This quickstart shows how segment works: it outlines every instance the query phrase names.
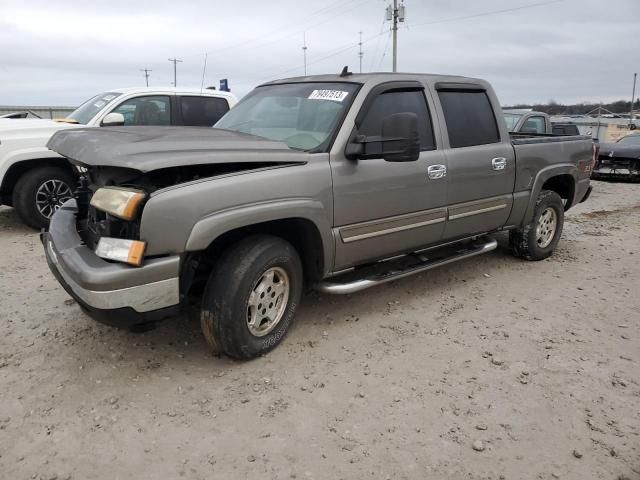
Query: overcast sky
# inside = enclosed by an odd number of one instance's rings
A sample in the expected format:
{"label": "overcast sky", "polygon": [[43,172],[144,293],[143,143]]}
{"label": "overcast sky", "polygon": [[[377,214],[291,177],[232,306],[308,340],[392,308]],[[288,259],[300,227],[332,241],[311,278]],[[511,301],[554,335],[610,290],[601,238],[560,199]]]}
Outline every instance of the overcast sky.
{"label": "overcast sky", "polygon": [[[173,80],[173,65],[166,59],[176,57],[184,61],[178,65],[178,86],[200,87],[205,56],[208,51],[205,85],[218,85],[218,79],[228,77],[232,91],[241,97],[259,83],[275,78],[303,75],[303,35],[306,31],[308,74],[339,72],[344,64],[358,72],[358,32],[363,31],[363,71],[389,71],[391,67],[391,41],[384,13],[388,0],[237,0],[230,2],[207,0],[166,1],[162,0],[0,0],[0,104],[76,105],[96,93],[114,88],[144,85],[143,67],[151,69],[150,86],[168,86]],[[640,73],[640,0],[405,0],[407,16],[399,31],[398,71],[458,74],[484,78],[492,82],[503,105],[524,102],[557,102],[607,101],[631,97],[633,71]]]}

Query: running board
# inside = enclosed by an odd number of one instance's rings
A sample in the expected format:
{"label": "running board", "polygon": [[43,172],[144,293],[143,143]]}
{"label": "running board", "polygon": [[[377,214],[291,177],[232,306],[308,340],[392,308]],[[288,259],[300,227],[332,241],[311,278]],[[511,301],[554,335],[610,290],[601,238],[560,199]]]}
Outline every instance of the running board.
{"label": "running board", "polygon": [[436,250],[410,254],[399,259],[376,263],[368,266],[358,268],[347,273],[331,278],[331,281],[324,281],[316,285],[315,289],[323,293],[340,294],[351,294],[378,285],[432,269],[491,251],[497,248],[497,243],[496,239],[483,238],[470,243],[454,245]]}

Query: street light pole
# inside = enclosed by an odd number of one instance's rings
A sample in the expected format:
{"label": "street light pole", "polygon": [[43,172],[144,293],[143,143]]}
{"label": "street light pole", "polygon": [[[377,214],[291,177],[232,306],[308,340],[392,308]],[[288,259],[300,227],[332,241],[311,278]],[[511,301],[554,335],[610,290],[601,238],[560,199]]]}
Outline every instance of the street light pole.
{"label": "street light pole", "polygon": [[174,81],[173,83],[174,87],[177,87],[177,63],[181,63],[183,61],[182,60],[175,58],[169,58],[168,60],[174,63]]}
{"label": "street light pole", "polygon": [[633,120],[634,122],[634,109],[635,95],[636,87],[637,73],[634,73],[633,87],[631,103],[630,114],[630,125],[634,125]]}
{"label": "street light pole", "polygon": [[304,72],[305,77],[307,74],[307,53],[306,36],[306,32],[304,32],[303,35],[303,44],[302,48],[303,52]]}
{"label": "street light pole", "polygon": [[362,42],[362,32],[359,32],[359,44],[358,42],[359,50],[358,54],[359,60],[359,73],[362,73],[362,61],[364,53],[363,54],[362,47],[363,43]]}
{"label": "street light pole", "polygon": [[397,0],[393,0],[393,5],[389,5],[386,10],[386,20],[392,22],[392,27],[391,27],[393,39],[393,56],[392,71],[397,72],[397,44],[398,22],[405,22],[405,14],[406,10],[403,1],[398,5]]}
{"label": "street light pole", "polygon": [[398,17],[397,0],[393,0],[393,14],[392,23],[393,45],[393,56],[392,71],[395,72],[397,71],[397,29]]}
{"label": "street light pole", "polygon": [[145,76],[146,85],[148,88],[149,84],[149,80],[150,72],[153,70],[148,69],[144,68],[146,69],[140,69],[140,71],[144,72]]}

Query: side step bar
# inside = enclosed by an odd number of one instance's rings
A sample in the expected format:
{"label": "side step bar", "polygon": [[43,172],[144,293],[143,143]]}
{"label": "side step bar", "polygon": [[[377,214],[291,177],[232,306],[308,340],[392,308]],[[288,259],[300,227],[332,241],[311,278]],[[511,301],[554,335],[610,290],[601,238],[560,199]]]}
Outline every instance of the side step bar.
{"label": "side step bar", "polygon": [[473,242],[461,245],[460,244],[442,248],[437,250],[410,254],[399,259],[386,262],[380,262],[331,278],[331,281],[324,281],[316,285],[315,289],[324,293],[339,294],[351,294],[378,285],[415,274],[491,251],[497,248],[497,243],[495,239],[484,238]]}

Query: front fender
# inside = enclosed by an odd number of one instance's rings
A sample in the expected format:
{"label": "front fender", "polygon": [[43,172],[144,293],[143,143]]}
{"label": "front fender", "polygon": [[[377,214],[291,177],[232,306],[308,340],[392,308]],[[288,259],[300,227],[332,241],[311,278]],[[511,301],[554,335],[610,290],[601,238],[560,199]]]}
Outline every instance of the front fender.
{"label": "front fender", "polygon": [[327,267],[333,265],[333,254],[331,230],[323,204],[316,200],[308,198],[294,198],[269,201],[236,207],[214,213],[198,221],[191,230],[186,245],[186,251],[198,251],[207,248],[212,242],[223,234],[236,229],[270,221],[300,218],[311,221],[316,227],[320,233],[323,247],[324,263]]}
{"label": "front fender", "polygon": [[[7,171],[14,165],[22,162],[36,160],[55,158],[65,158],[45,147],[32,147],[16,149],[9,149],[9,143],[5,145],[0,145],[0,185]],[[7,147],[7,151],[3,150]]]}

